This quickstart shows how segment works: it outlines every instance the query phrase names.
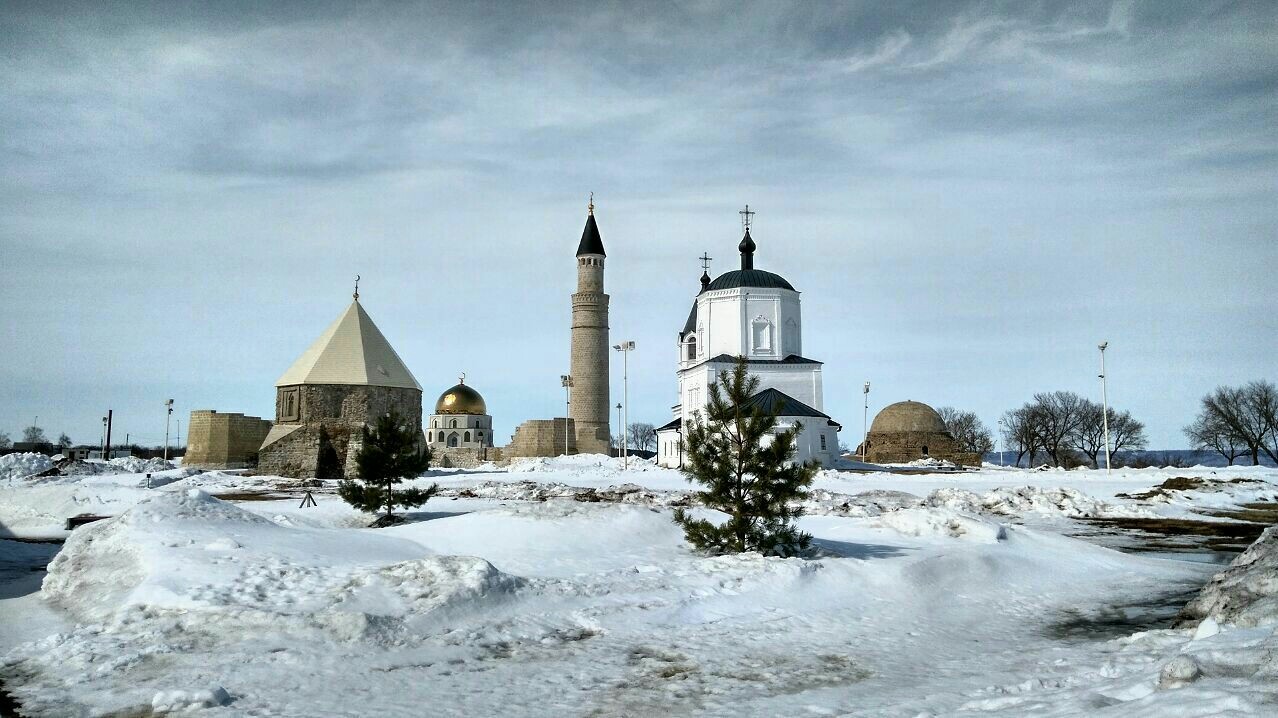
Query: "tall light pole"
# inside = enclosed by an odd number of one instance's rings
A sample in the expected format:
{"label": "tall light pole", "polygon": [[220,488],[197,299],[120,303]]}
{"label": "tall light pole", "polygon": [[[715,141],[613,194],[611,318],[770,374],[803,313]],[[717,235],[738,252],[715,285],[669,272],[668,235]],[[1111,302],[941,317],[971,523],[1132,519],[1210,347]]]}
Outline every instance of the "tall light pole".
{"label": "tall light pole", "polygon": [[[618,426],[621,427],[623,426],[623,406],[621,402],[618,402],[615,407],[617,411],[618,419]],[[617,446],[619,456],[622,454],[621,447]],[[624,427],[621,430],[624,435]]]}
{"label": "tall light pole", "polygon": [[167,410],[166,415],[166,431],[163,458],[167,461],[169,457],[170,433],[169,435],[170,426],[170,422],[173,411],[174,400],[171,398],[164,402]]}
{"label": "tall light pole", "polygon": [[568,425],[570,418],[571,392],[573,385],[573,379],[571,375],[561,375],[561,385],[565,388],[566,396],[565,431],[565,456],[569,455],[569,443],[570,433]]}
{"label": "tall light pole", "polygon": [[107,429],[108,419],[104,416],[102,419],[102,433],[101,437],[102,445],[102,459],[107,459],[106,451]]}
{"label": "tall light pole", "polygon": [[635,341],[624,341],[619,344],[613,346],[614,349],[623,353],[623,402],[622,429],[622,446],[623,468],[628,470],[628,353],[636,348]]}
{"label": "tall light pole", "polygon": [[1001,467],[1005,467],[1004,456],[1005,444],[1005,440],[1002,435],[1003,435],[1005,424],[1005,420],[1000,418],[997,422],[999,429],[999,434],[996,438],[999,443],[999,464]]}
{"label": "tall light pole", "polygon": [[1108,345],[1107,340],[1098,346],[1100,352],[1101,370],[1099,377],[1102,385],[1102,405],[1103,433],[1105,449],[1105,459],[1107,476],[1111,470],[1110,444],[1108,430],[1107,384],[1105,366],[1105,351]]}
{"label": "tall light pole", "polygon": [[870,390],[870,381],[865,381],[863,389],[863,396],[864,400],[863,407],[863,441],[861,447],[861,458],[862,462],[866,462],[868,449],[867,445],[868,439],[868,397]]}

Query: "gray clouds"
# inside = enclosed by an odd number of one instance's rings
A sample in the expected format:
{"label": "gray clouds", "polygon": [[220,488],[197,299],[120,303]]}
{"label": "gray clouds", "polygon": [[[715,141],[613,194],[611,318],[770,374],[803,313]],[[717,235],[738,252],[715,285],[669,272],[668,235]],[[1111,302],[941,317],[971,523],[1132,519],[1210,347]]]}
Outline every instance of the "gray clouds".
{"label": "gray clouds", "polygon": [[[808,354],[827,362],[828,407],[850,427],[860,381],[873,378],[887,402],[905,397],[975,409],[988,420],[1037,389],[1091,390],[1094,344],[1113,341],[1116,401],[1148,421],[1155,444],[1175,445],[1196,397],[1217,383],[1272,375],[1272,282],[1278,111],[1278,13],[1270,3],[768,3],[649,4],[228,4],[10,5],[0,13],[0,255],[13,278],[4,291],[14,312],[0,377],[40,388],[22,399],[0,399],[0,426],[16,428],[26,414],[55,415],[41,400],[74,384],[93,406],[183,391],[187,407],[270,412],[269,384],[341,308],[349,275],[364,274],[368,309],[431,394],[465,369],[494,406],[499,435],[524,419],[556,412],[556,393],[541,388],[567,361],[567,300],[585,193],[594,189],[611,264],[615,332],[641,340],[633,414],[658,423],[673,398],[672,347],[699,271],[691,258],[709,249],[720,272],[733,262],[737,207],[748,201],[759,209],[760,261],[805,291]],[[98,409],[63,406],[68,428],[96,421]],[[140,376],[136,366],[160,356],[171,369]],[[510,345],[530,361],[526,373],[510,371]],[[126,326],[168,328],[122,339]]]}

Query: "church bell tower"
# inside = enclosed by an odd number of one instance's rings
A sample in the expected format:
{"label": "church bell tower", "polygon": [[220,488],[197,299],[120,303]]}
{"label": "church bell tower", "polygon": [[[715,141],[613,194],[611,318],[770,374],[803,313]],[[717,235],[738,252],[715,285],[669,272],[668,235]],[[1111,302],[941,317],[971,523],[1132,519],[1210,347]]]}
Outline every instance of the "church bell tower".
{"label": "church bell tower", "polygon": [[605,252],[593,212],[593,198],[588,209],[587,221],[576,253],[577,271],[577,291],[571,296],[572,310],[570,371],[573,378],[569,416],[574,420],[578,452],[611,454],[609,391],[608,295],[604,293]]}

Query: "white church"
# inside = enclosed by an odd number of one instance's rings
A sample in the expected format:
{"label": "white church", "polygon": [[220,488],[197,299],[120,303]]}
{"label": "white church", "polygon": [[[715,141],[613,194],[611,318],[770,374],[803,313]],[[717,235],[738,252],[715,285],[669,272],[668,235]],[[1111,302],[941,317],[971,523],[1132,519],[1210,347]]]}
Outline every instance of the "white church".
{"label": "white church", "polygon": [[839,456],[837,433],[842,427],[823,412],[822,363],[802,356],[802,325],[800,295],[784,277],[753,267],[756,245],[750,234],[750,212],[747,205],[744,237],[740,243],[741,269],[724,273],[712,280],[706,271],[701,278],[701,286],[683,330],[678,334],[678,379],[679,401],[673,408],[674,419],[658,429],[658,465],[677,468],[683,466],[683,437],[696,412],[703,412],[709,400],[709,387],[723,370],[731,371],[739,355],[747,359],[750,374],[759,378],[759,390],[749,402],[779,413],[777,433],[800,423],[802,427],[796,442],[796,461],[814,460],[823,466],[832,466]]}

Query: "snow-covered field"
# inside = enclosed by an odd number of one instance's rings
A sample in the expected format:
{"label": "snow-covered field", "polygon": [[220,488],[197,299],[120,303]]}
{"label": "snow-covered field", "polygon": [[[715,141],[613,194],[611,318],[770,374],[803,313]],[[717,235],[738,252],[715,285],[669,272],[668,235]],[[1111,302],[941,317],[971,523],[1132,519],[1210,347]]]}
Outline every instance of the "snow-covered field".
{"label": "snow-covered field", "polygon": [[[522,462],[509,469],[431,472],[444,491],[400,526],[378,530],[324,489],[317,507],[301,509],[296,495],[277,499],[286,479],[148,466],[146,472],[24,478],[25,464],[0,478],[0,537],[68,538],[40,585],[38,568],[58,547],[0,539],[0,675],[27,715],[132,715],[206,709],[210,715],[562,715],[1139,716],[1278,715],[1277,536],[1195,603],[1201,624],[1172,629],[1170,619],[1223,566],[1153,554],[1124,553],[1079,538],[1083,518],[1214,518],[1196,511],[1278,499],[1278,470],[1249,468],[1034,472],[987,467],[979,472],[898,475],[822,472],[801,523],[819,546],[814,558],[706,557],[689,552],[670,516],[671,507],[688,504],[690,487],[679,473],[637,461],[625,472],[614,459],[583,456]],[[114,516],[68,532],[62,522],[80,512]],[[1149,490],[1181,477],[1192,480],[1180,489]]]}

